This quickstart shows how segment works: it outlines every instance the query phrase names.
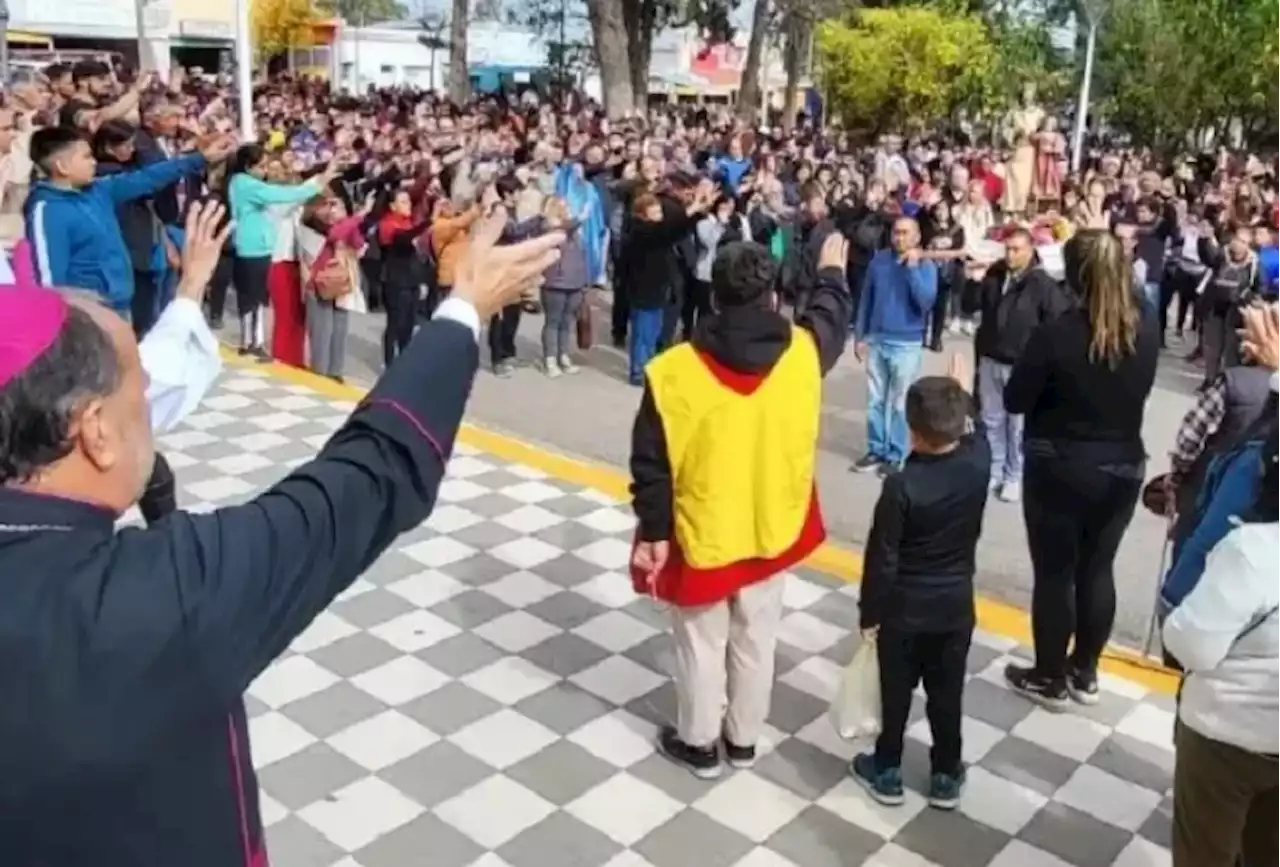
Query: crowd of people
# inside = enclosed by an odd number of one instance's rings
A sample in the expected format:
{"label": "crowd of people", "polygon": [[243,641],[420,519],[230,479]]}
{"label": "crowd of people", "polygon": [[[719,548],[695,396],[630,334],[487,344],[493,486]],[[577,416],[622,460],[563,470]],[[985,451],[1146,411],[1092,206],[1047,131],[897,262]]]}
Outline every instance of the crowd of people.
{"label": "crowd of people", "polygon": [[[543,317],[536,368],[548,378],[575,373],[595,338],[594,299],[609,297],[609,339],[627,354],[629,382],[640,389],[631,463],[638,528],[632,571],[638,590],[673,603],[680,719],[660,736],[663,753],[702,777],[752,763],[769,702],[782,591],[776,577],[826,538],[813,486],[823,379],[848,345],[867,373],[867,449],[851,469],[884,477],[867,548],[860,620],[880,650],[884,733],[850,771],[882,804],[902,803],[902,735],[916,683],[924,679],[934,746],[930,803],[951,810],[963,793],[960,712],[973,615],[975,551],[989,494],[1022,504],[1033,571],[1034,664],[1006,671],[1010,687],[1052,710],[1098,701],[1098,667],[1116,615],[1114,557],[1139,503],[1177,518],[1162,630],[1169,661],[1186,670],[1176,743],[1174,867],[1276,864],[1278,677],[1275,303],[1279,271],[1276,163],[1227,151],[1169,162],[1142,150],[1092,144],[1079,177],[1065,171],[1066,145],[1049,121],[1037,132],[1033,182],[1023,183],[1026,141],[981,145],[957,135],[867,140],[810,124],[747,126],[723,110],[666,106],[614,121],[578,95],[531,101],[483,95],[460,107],[427,92],[382,89],[351,96],[312,79],[260,81],[254,92],[254,141],[236,141],[235,99],[218,80],[141,75],[126,84],[106,64],[88,60],[9,81],[0,115],[1,283],[0,374],[0,562],[15,575],[0,632],[16,660],[2,680],[30,705],[1,713],[0,847],[43,863],[226,863],[261,850],[240,693],[389,542],[429,513],[485,340],[493,375],[516,376],[520,319]],[[216,332],[234,300],[240,354],[295,365],[341,382],[352,316],[382,310],[384,375],[347,425],[306,468],[248,505],[197,517],[174,512],[174,476],[150,439],[190,410],[217,374]],[[1143,412],[1161,362],[1203,371],[1195,405],[1168,443],[1143,443]],[[36,628],[104,630],[105,656],[89,665]],[[112,794],[145,767],[145,808],[178,816],[137,833],[139,815]],[[947,377],[919,377],[923,356],[963,346]],[[110,522],[138,500],[151,530],[115,535]],[[1172,471],[1148,486],[1148,452],[1168,449]],[[222,766],[230,737],[240,789],[231,792]],[[121,610],[160,591],[132,621]],[[41,592],[54,575],[64,600]],[[81,825],[65,828],[68,800]]]}

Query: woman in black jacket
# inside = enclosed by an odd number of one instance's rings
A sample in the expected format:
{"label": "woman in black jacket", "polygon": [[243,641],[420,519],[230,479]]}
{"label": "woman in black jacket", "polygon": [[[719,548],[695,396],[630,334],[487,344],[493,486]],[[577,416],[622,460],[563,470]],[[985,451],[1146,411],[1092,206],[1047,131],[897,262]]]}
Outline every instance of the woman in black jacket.
{"label": "woman in black jacket", "polygon": [[384,364],[388,366],[408,345],[413,335],[421,290],[426,278],[426,270],[417,242],[430,225],[430,218],[414,218],[410,192],[402,189],[391,195],[387,211],[378,221],[377,238],[381,253],[382,300],[387,313],[383,337]]}
{"label": "woman in black jacket", "polygon": [[[1145,405],[1154,383],[1159,349],[1157,315],[1146,310],[1132,283],[1132,270],[1119,240],[1104,230],[1083,230],[1067,243],[1064,253],[1068,287],[1080,296],[1081,305],[1036,329],[1015,365],[1003,395],[1006,411],[1025,415],[1024,515],[1033,570],[1032,622],[1036,664],[1032,667],[1010,665],[1004,674],[1013,688],[1051,708],[1062,709],[1070,698],[1087,705],[1097,702],[1097,664],[1111,633],[1115,612],[1114,561],[1122,538],[1132,518],[1145,474],[1145,453],[1141,435]],[[1075,637],[1069,660],[1066,650]]]}

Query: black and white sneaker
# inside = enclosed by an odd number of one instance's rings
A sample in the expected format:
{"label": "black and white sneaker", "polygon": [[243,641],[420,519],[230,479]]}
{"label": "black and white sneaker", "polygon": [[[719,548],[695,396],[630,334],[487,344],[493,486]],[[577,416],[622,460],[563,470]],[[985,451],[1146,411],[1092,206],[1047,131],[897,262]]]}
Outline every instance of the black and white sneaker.
{"label": "black and white sneaker", "polygon": [[1040,675],[1033,667],[1010,664],[1004,670],[1006,680],[1012,689],[1048,709],[1054,711],[1062,711],[1066,709],[1069,699],[1065,679],[1057,681]]}
{"label": "black and white sneaker", "polygon": [[724,771],[717,745],[701,748],[691,746],[680,739],[675,727],[665,727],[660,731],[657,745],[660,752],[671,761],[685,768],[696,777],[709,780],[719,778]]}
{"label": "black and white sneaker", "polygon": [[860,473],[868,473],[878,471],[884,463],[880,457],[871,454],[867,454],[855,462],[850,468],[853,472]]}
{"label": "black and white sneaker", "polygon": [[732,743],[727,736],[722,738],[723,747],[725,758],[729,765],[736,769],[747,769],[754,766],[757,754],[755,746],[739,746]]}
{"label": "black and white sneaker", "polygon": [[1084,669],[1072,668],[1068,673],[1066,684],[1067,691],[1071,699],[1082,705],[1091,706],[1098,704],[1099,700],[1099,688],[1097,674]]}

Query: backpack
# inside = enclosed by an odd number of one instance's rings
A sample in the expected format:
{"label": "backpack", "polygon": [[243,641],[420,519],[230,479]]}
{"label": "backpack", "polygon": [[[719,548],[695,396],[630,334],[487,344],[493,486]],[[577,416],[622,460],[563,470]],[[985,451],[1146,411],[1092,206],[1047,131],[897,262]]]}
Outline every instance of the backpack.
{"label": "backpack", "polygon": [[1204,571],[1207,555],[1232,529],[1235,518],[1249,509],[1257,499],[1264,465],[1265,441],[1254,438],[1214,457],[1209,463],[1196,505],[1193,529],[1185,538],[1175,541],[1171,567],[1162,581],[1159,608],[1162,619],[1178,606],[1195,587]]}
{"label": "backpack", "polygon": [[355,262],[352,253],[347,249],[326,241],[325,247],[315,263],[319,266],[311,273],[310,279],[311,285],[316,294],[321,300],[333,302],[351,293],[355,287]]}

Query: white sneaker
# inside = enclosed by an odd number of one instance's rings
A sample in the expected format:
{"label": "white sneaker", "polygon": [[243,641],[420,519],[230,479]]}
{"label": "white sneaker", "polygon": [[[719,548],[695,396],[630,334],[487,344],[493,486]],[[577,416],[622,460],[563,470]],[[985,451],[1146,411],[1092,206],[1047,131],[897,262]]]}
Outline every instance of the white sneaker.
{"label": "white sneaker", "polygon": [[561,375],[562,371],[555,358],[549,357],[544,359],[543,369],[546,376],[553,379],[557,378]]}
{"label": "white sneaker", "polygon": [[1021,497],[1021,483],[1017,481],[1006,481],[1000,488],[998,495],[1001,500],[1007,503],[1016,503],[1020,501]]}
{"label": "white sneaker", "polygon": [[568,374],[573,374],[579,371],[579,367],[573,363],[571,357],[567,354],[563,354],[559,356],[558,362],[561,372]]}

